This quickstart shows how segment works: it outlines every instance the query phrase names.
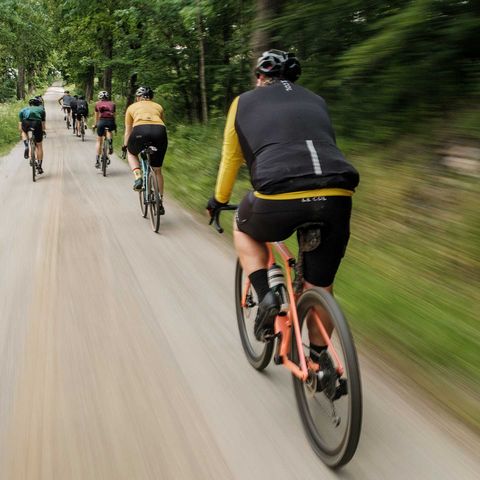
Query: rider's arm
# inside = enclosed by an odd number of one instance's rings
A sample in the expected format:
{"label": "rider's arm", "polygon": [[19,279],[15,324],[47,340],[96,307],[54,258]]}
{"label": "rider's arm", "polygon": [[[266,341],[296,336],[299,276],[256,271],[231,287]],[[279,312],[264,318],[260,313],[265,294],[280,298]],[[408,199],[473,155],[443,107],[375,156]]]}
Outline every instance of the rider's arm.
{"label": "rider's arm", "polygon": [[63,106],[63,96],[58,99],[58,103],[62,106]]}
{"label": "rider's arm", "polygon": [[228,112],[224,135],[222,157],[217,178],[215,193],[215,197],[218,202],[225,203],[229,201],[233,187],[239,168],[245,160],[243,154],[239,141],[238,135],[235,129],[235,121],[238,105],[238,96],[232,103]]}
{"label": "rider's arm", "polygon": [[130,111],[130,107],[128,107],[125,116],[125,127],[124,140],[123,144],[126,145],[128,144],[128,140],[130,135],[133,128],[133,118]]}

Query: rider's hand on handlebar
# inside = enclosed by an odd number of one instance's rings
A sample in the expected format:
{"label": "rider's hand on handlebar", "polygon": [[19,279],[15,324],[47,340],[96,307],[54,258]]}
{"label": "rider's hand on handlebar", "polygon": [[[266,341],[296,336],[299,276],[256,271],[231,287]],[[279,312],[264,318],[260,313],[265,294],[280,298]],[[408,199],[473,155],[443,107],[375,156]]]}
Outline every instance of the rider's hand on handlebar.
{"label": "rider's hand on handlebar", "polygon": [[225,206],[228,204],[226,203],[218,202],[213,195],[208,201],[206,206],[206,210],[207,210],[211,218],[213,219],[220,208]]}

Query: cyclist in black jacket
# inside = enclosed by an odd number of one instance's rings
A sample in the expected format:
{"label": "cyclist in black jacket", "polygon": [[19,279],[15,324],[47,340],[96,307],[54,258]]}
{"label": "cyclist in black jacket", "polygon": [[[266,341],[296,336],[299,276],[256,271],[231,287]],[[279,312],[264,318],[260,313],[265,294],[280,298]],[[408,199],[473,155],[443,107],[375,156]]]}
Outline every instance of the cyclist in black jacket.
{"label": "cyclist in black jacket", "polygon": [[[254,333],[259,337],[261,332],[272,329],[274,320],[279,311],[278,299],[268,286],[267,269],[268,256],[265,242],[284,240],[292,234],[299,225],[309,222],[322,223],[322,241],[318,248],[305,254],[304,271],[306,286],[320,286],[332,292],[334,278],[347,246],[350,231],[349,226],[353,193],[359,181],[358,172],[345,158],[336,145],[335,135],[324,99],[308,90],[294,83],[301,74],[300,64],[293,54],[277,50],[263,52],[256,65],[257,88],[242,94],[233,101],[228,114],[224,136],[223,154],[217,179],[215,194],[208,202],[207,208],[213,217],[217,209],[229,201],[239,166],[245,162],[248,166],[254,191],[248,193],[241,202],[235,218],[234,242],[240,261],[258,296],[259,304]],[[319,332],[311,331],[312,348],[322,348],[323,341]]]}

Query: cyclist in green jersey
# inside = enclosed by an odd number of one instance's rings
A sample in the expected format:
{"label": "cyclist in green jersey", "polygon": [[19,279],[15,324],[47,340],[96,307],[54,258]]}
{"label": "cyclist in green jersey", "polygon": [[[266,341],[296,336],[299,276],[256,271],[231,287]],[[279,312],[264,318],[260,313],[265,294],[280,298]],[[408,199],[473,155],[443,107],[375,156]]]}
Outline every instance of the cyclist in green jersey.
{"label": "cyclist in green jersey", "polygon": [[46,117],[45,110],[40,100],[36,97],[29,100],[29,106],[22,109],[19,113],[19,130],[25,146],[24,157],[29,158],[29,152],[27,132],[32,128],[36,144],[36,157],[39,164],[38,173],[43,173],[42,165],[43,159],[43,147],[42,142],[44,134],[46,134]]}

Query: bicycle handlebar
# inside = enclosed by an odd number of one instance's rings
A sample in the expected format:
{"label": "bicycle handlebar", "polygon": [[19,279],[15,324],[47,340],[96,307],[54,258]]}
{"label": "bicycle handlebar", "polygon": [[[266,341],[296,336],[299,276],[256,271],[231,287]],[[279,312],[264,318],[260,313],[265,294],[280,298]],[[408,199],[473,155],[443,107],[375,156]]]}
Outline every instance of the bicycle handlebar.
{"label": "bicycle handlebar", "polygon": [[214,226],[218,233],[223,233],[224,231],[219,222],[220,213],[223,211],[232,211],[237,209],[239,205],[232,205],[234,204],[228,205],[227,203],[227,205],[220,207],[216,210],[214,215],[211,218],[209,224],[210,225],[214,224]]}

